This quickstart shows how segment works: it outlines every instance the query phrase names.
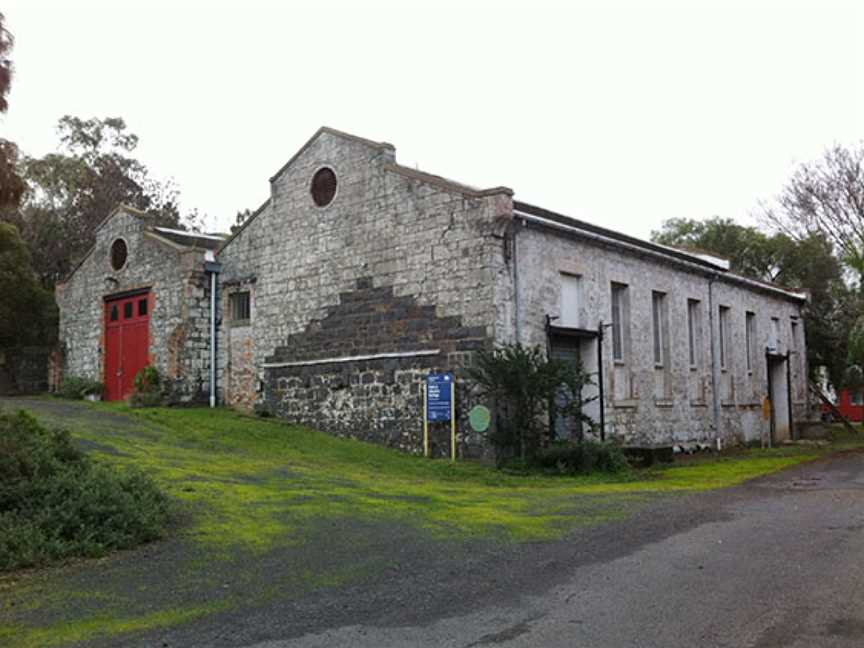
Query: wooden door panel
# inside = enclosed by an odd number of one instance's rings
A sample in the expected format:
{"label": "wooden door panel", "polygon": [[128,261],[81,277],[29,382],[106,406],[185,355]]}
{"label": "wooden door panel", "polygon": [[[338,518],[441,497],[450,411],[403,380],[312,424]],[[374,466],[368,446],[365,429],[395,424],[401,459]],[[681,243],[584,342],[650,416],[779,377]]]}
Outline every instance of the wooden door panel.
{"label": "wooden door panel", "polygon": [[105,308],[105,380],[107,400],[120,400],[129,395],[134,387],[134,378],[140,370],[149,364],[149,334],[150,306],[149,292],[133,296],[107,301]]}

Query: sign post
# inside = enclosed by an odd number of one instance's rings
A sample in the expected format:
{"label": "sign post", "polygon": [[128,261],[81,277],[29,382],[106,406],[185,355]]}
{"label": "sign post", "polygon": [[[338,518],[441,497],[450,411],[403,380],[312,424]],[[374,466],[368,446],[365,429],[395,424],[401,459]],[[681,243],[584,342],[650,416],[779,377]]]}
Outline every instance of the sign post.
{"label": "sign post", "polygon": [[424,418],[423,422],[424,444],[424,454],[427,458],[430,452],[429,443],[429,434],[428,430],[430,422],[450,422],[451,442],[451,461],[456,459],[456,448],[455,391],[455,380],[452,373],[433,374],[426,376],[424,392]]}

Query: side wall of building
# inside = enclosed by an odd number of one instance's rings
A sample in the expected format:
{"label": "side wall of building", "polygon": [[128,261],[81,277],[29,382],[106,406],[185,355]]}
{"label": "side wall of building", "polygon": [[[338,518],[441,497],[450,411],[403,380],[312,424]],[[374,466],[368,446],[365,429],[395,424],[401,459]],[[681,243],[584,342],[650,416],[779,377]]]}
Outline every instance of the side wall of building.
{"label": "side wall of building", "polygon": [[[149,329],[149,360],[171,384],[175,396],[181,400],[198,400],[207,389],[208,351],[207,327],[209,312],[209,287],[202,269],[203,252],[160,241],[148,234],[148,223],[144,218],[121,210],[114,214],[98,231],[95,245],[85,260],[65,283],[58,285],[57,294],[60,315],[59,340],[64,352],[64,375],[90,378],[104,382],[105,298],[125,292],[148,288],[152,296]],[[127,245],[127,261],[119,271],[111,266],[111,244],[120,237]]]}
{"label": "side wall of building", "polygon": [[[708,273],[661,261],[649,255],[607,246],[529,226],[517,228],[521,341],[527,344],[548,345],[547,315],[552,325],[602,331],[602,365],[606,435],[630,445],[661,445],[713,443],[716,437],[712,367],[719,362],[719,308],[724,306],[728,336],[723,353],[729,358],[718,373],[720,436],[727,440],[750,442],[767,440],[770,424],[762,411],[767,389],[766,347],[774,345],[772,317],[779,321],[779,354],[792,349],[790,357],[794,418],[806,417],[807,398],[803,324],[799,302],[742,286],[721,277],[712,282]],[[595,340],[585,340],[583,358],[595,381],[599,375]],[[618,345],[612,340],[620,332],[613,329],[613,283],[617,285],[622,323]],[[752,312],[756,329],[751,331],[749,367],[747,357],[746,315]],[[658,317],[663,333],[660,348],[655,351],[654,327]],[[565,299],[576,299],[576,309],[561,302]]]}
{"label": "side wall of building", "polygon": [[[222,296],[223,322],[220,339],[220,375],[227,404],[245,408],[258,407],[276,415],[341,435],[372,440],[413,452],[421,451],[422,379],[431,370],[461,370],[479,346],[490,343],[508,318],[496,305],[497,275],[506,275],[506,254],[498,217],[512,211],[510,192],[481,193],[394,165],[393,149],[322,132],[272,181],[270,202],[219,254],[224,267]],[[309,186],[316,171],[325,166],[334,170],[338,184],[335,199],[324,208],[314,205]],[[232,293],[249,292],[252,313],[248,321],[232,322]],[[464,435],[459,442],[467,453],[481,440]],[[469,403],[462,401],[456,407],[464,414]],[[432,441],[444,451],[447,442]]]}

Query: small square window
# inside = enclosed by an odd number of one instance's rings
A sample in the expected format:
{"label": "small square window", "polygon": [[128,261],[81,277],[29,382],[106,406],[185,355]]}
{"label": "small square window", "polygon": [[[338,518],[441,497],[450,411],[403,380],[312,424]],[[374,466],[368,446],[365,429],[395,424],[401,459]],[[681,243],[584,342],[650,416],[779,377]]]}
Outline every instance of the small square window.
{"label": "small square window", "polygon": [[129,301],[129,302],[124,303],[124,319],[129,319],[133,317],[133,302]]}
{"label": "small square window", "polygon": [[243,291],[234,293],[230,295],[230,309],[232,322],[247,322],[251,317],[250,291]]}
{"label": "small square window", "polygon": [[138,316],[146,316],[148,312],[148,302],[146,298],[138,301]]}

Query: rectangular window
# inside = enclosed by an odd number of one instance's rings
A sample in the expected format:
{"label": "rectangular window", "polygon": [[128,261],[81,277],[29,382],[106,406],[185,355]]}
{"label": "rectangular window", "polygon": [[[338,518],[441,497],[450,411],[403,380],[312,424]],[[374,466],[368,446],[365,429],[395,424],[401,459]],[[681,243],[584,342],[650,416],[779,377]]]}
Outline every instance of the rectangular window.
{"label": "rectangular window", "polygon": [[729,362],[729,319],[730,308],[725,306],[719,306],[719,334],[720,356],[720,363],[721,369],[727,369]]}
{"label": "rectangular window", "polygon": [[148,302],[146,298],[138,301],[138,316],[146,316],[148,311]]}
{"label": "rectangular window", "polygon": [[772,337],[770,343],[770,347],[775,351],[779,352],[780,340],[780,323],[779,318],[773,317],[771,319],[771,333]]}
{"label": "rectangular window", "polygon": [[133,317],[133,302],[128,301],[123,304],[124,311],[123,315],[124,319],[129,319]]}
{"label": "rectangular window", "polygon": [[791,332],[790,347],[794,350],[798,350],[798,323],[792,320],[791,325]]}
{"label": "rectangular window", "polygon": [[667,353],[667,340],[668,338],[665,305],[666,294],[658,291],[652,291],[652,298],[653,339],[654,345],[654,360],[655,366],[660,367],[664,366]]}
{"label": "rectangular window", "polygon": [[689,360],[690,366],[694,368],[699,367],[701,340],[701,323],[700,300],[688,299],[687,301]]}
{"label": "rectangular window", "polygon": [[850,404],[853,406],[860,406],[864,405],[864,392],[860,391],[854,391],[850,393]]}
{"label": "rectangular window", "polygon": [[626,329],[629,325],[627,285],[613,282],[611,286],[612,316],[612,326],[613,360],[620,362],[625,362],[625,343],[626,339],[625,335]]}
{"label": "rectangular window", "polygon": [[745,329],[747,370],[752,371],[755,364],[756,340],[756,318],[755,313],[748,311],[745,315]]}
{"label": "rectangular window", "polygon": [[562,273],[560,276],[561,284],[561,300],[559,325],[563,327],[574,328],[580,328],[581,286],[581,276],[566,274]]}
{"label": "rectangular window", "polygon": [[231,319],[234,322],[245,322],[251,319],[250,295],[249,291],[231,293],[230,297]]}

